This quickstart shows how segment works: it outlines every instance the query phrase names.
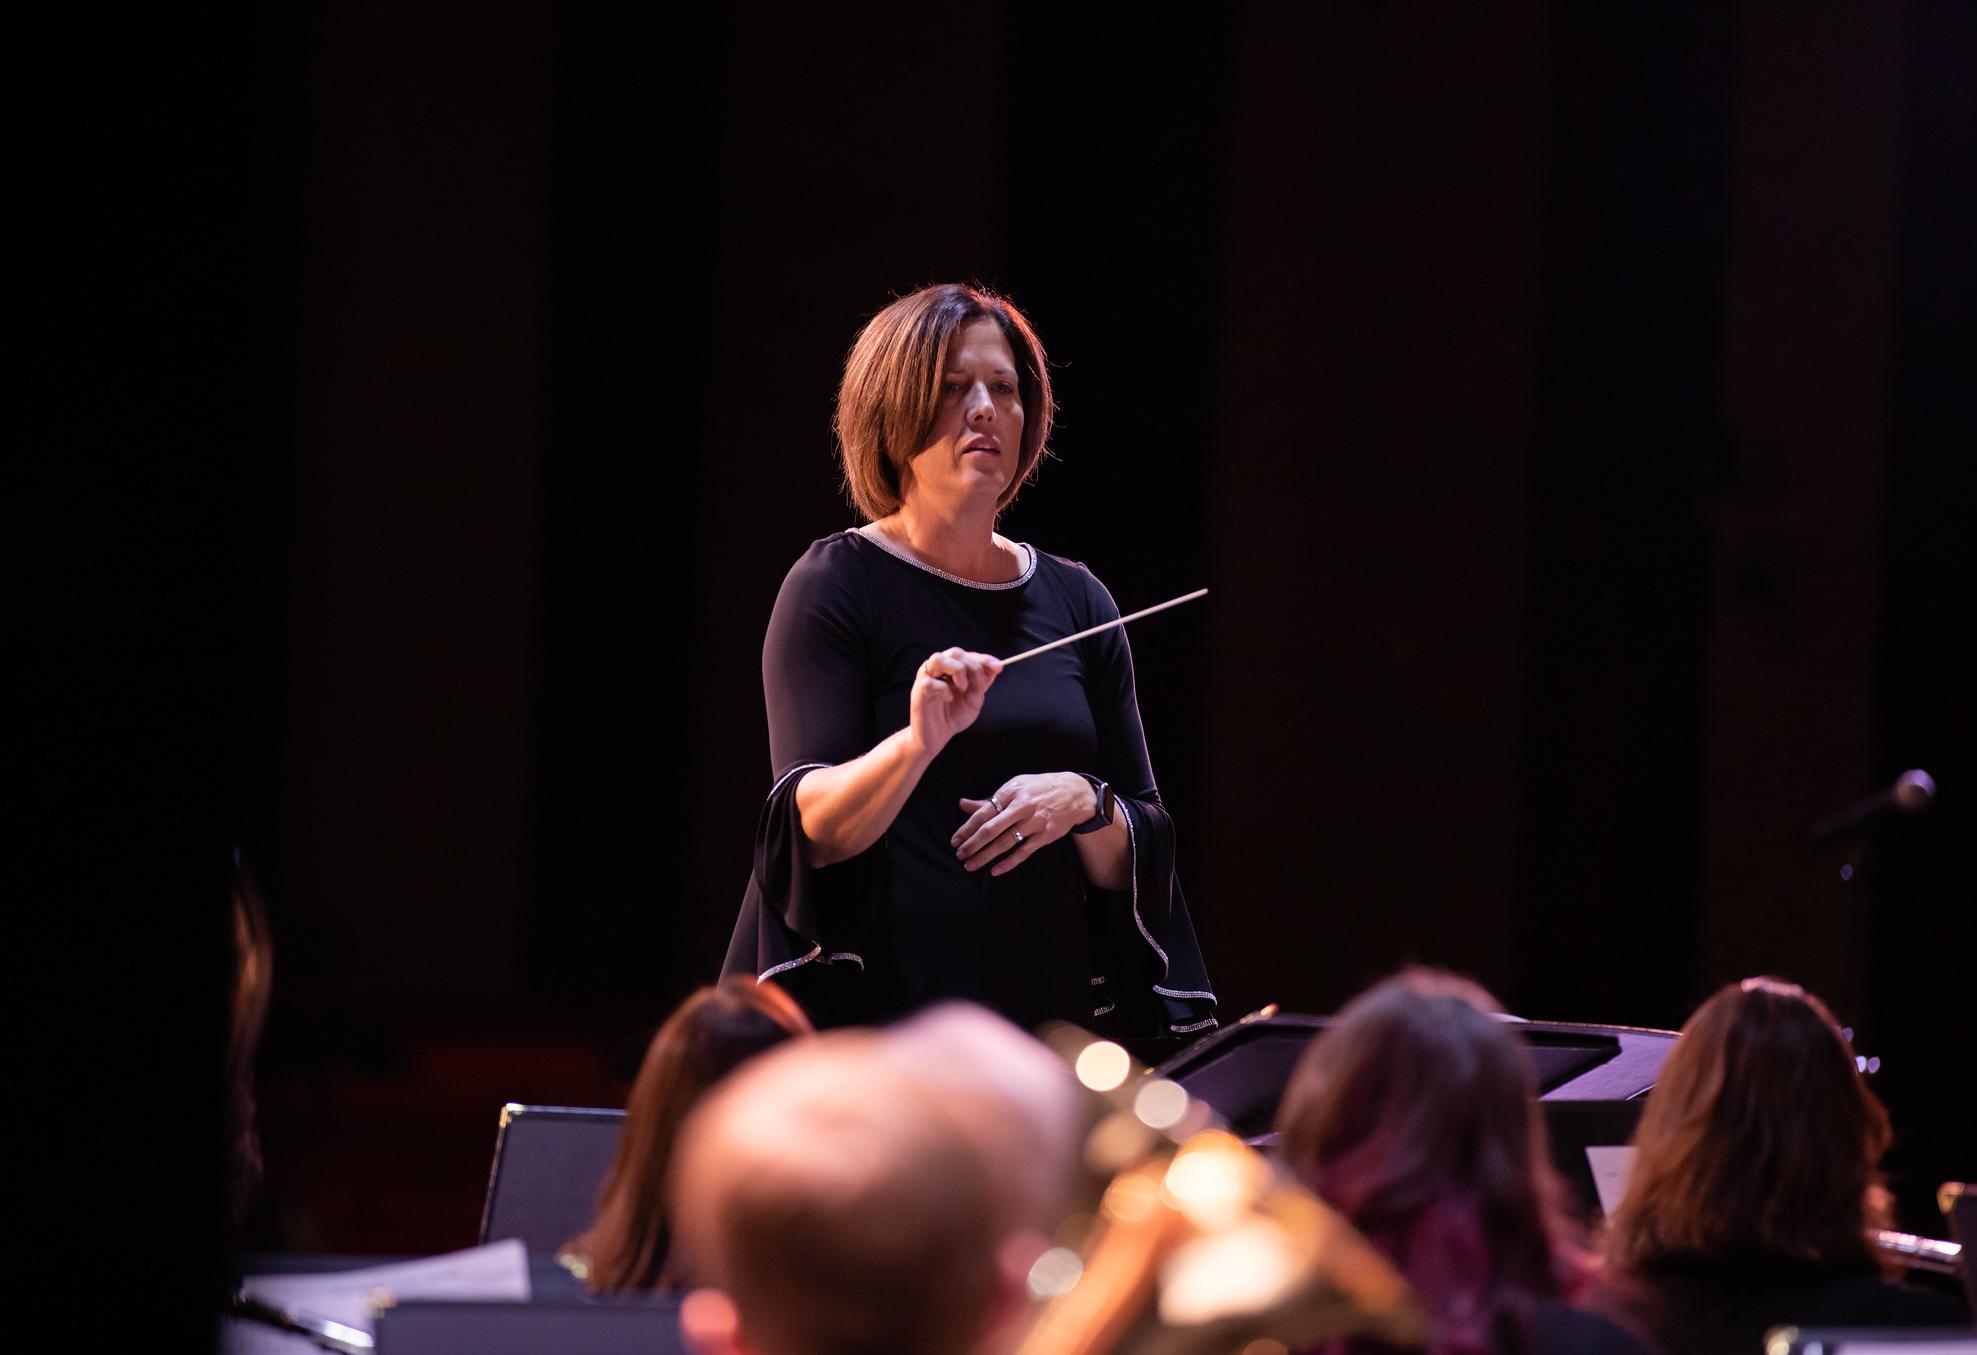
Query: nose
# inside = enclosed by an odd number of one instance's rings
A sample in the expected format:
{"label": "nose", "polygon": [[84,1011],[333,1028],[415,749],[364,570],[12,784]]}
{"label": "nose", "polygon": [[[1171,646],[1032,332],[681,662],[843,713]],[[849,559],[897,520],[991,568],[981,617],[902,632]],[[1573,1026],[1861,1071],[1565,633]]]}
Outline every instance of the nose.
{"label": "nose", "polygon": [[995,414],[995,406],[985,382],[978,381],[973,383],[966,393],[964,405],[968,422],[972,425],[992,421]]}

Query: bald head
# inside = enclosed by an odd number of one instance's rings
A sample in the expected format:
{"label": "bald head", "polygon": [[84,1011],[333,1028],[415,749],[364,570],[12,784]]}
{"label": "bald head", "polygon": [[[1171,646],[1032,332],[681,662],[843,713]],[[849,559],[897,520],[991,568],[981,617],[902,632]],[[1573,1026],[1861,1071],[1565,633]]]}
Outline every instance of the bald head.
{"label": "bald head", "polygon": [[960,1117],[871,1032],[839,1032],[779,1049],[756,1060],[716,1091],[689,1119],[671,1177],[678,1250],[694,1279],[726,1292],[737,1318],[736,1346],[765,1355],[895,1355],[966,1350],[988,1329],[999,1292],[997,1258],[1006,1210],[998,1210],[995,1174]]}
{"label": "bald head", "polygon": [[887,1055],[901,1062],[916,1082],[936,1094],[961,1121],[996,1178],[997,1193],[1004,1206],[1004,1230],[1030,1229],[1046,1235],[1054,1231],[1067,1208],[1087,1102],[1068,1066],[1040,1042],[1004,1018],[976,1005],[949,1001],[888,1029],[882,1038]]}

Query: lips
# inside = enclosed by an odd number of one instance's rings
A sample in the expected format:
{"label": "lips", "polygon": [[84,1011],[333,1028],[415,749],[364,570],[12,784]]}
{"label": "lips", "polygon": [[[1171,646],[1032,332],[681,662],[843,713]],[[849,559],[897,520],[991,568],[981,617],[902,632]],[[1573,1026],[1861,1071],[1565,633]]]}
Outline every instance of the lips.
{"label": "lips", "polygon": [[998,444],[989,440],[977,440],[968,444],[962,449],[964,453],[980,452],[999,455],[1001,450]]}

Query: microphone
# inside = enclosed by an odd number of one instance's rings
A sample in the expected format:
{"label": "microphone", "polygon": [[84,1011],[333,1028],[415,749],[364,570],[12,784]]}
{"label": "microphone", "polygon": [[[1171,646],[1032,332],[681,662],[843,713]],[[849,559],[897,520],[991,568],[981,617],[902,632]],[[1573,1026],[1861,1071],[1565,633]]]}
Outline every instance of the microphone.
{"label": "microphone", "polygon": [[1874,820],[1889,814],[1915,815],[1924,812],[1932,803],[1936,793],[1935,781],[1924,769],[1913,769],[1903,772],[1890,787],[1845,809],[1817,821],[1810,830],[1810,843],[1815,846],[1856,836]]}

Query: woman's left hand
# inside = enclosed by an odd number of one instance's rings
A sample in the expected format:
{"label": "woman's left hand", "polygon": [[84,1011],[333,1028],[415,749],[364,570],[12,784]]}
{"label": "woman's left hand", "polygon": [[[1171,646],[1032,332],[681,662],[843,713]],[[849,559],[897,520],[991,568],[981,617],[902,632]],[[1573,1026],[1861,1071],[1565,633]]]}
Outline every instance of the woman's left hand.
{"label": "woman's left hand", "polygon": [[967,818],[950,840],[968,872],[988,867],[991,875],[999,876],[1015,868],[1044,846],[1063,837],[1098,812],[1092,785],[1081,775],[1068,772],[1017,775],[984,800],[962,798],[959,803]]}

